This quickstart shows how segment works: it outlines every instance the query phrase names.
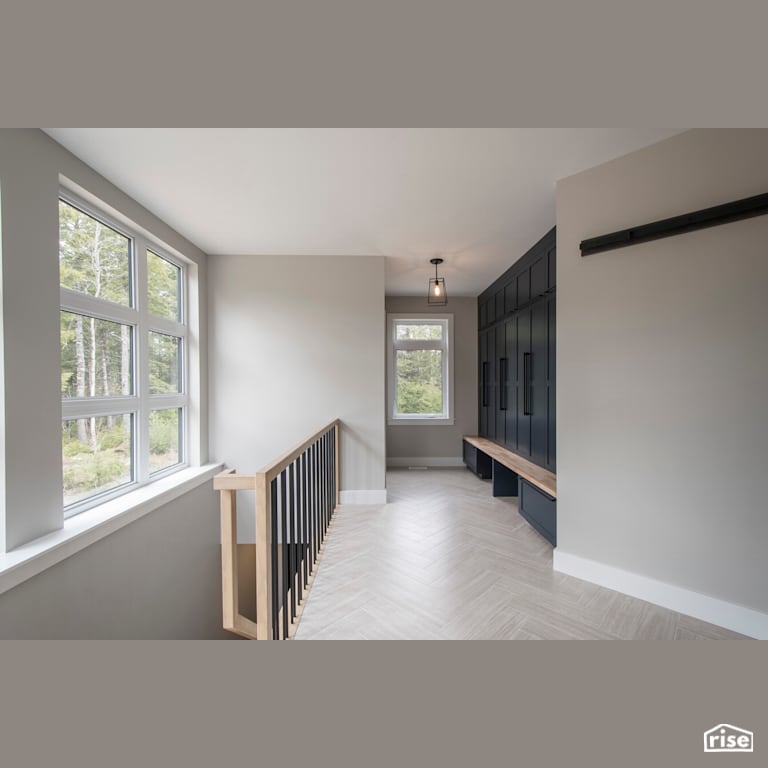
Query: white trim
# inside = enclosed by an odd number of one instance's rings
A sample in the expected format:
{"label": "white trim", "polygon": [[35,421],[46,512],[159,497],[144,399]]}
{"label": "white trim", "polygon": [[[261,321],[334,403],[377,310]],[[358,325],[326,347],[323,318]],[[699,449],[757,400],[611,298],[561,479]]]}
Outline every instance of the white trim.
{"label": "white trim", "polygon": [[[435,313],[387,313],[386,377],[387,399],[387,426],[445,426],[454,424],[454,389],[453,314],[444,312]],[[395,354],[396,349],[437,349],[443,351],[443,413],[430,415],[397,414],[396,401]],[[444,334],[442,340],[397,340],[395,329],[399,322],[428,323],[444,325]]]}
{"label": "white trim", "polygon": [[419,467],[438,468],[447,467],[451,468],[464,467],[463,457],[458,456],[454,457],[387,457],[387,468]]}
{"label": "white trim", "polygon": [[381,490],[340,490],[340,505],[383,505],[387,503],[387,493],[385,488]]}
{"label": "white trim", "polygon": [[564,573],[699,619],[754,638],[768,639],[768,614],[638,574],[565,552],[557,548],[553,554],[553,570]]}
{"label": "white trim", "polygon": [[0,594],[7,591],[138,519],[209,481],[224,465],[219,463],[183,470],[65,520],[63,528],[43,536],[0,556]]}
{"label": "white trim", "polygon": [[387,426],[427,426],[450,425],[454,425],[456,421],[452,418],[428,417],[399,416],[393,419],[388,419]]}

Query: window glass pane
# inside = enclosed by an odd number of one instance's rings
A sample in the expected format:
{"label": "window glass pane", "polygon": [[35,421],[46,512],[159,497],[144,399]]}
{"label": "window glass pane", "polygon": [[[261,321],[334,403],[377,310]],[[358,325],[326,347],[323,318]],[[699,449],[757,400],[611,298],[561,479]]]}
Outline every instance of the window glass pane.
{"label": "window glass pane", "polygon": [[396,339],[401,340],[441,340],[443,337],[443,328],[442,324],[413,323],[409,324],[404,324],[398,323],[396,326]]}
{"label": "window glass pane", "polygon": [[181,269],[150,251],[147,251],[148,285],[148,308],[151,313],[173,320],[180,320],[181,300],[180,302]]}
{"label": "window glass pane", "polygon": [[442,367],[442,350],[396,350],[396,371],[397,411],[401,414],[419,414],[424,415],[443,414]]}
{"label": "window glass pane", "polygon": [[149,460],[150,472],[156,472],[181,462],[180,445],[180,420],[181,409],[151,410],[149,421],[149,441],[150,451]]}
{"label": "window glass pane", "polygon": [[132,330],[130,326],[69,312],[60,312],[61,355],[61,389],[63,398],[130,395],[133,391],[132,376]]}
{"label": "window glass pane", "polygon": [[149,341],[149,371],[150,377],[149,388],[150,394],[159,394],[178,393],[180,389],[181,338],[176,337],[151,331],[148,335]]}
{"label": "window glass pane", "polygon": [[130,285],[130,263],[131,243],[130,239],[63,201],[59,201],[59,240],[60,282],[61,286],[95,297],[126,305],[131,304]]}
{"label": "window glass pane", "polygon": [[65,506],[130,482],[134,479],[133,464],[133,418],[132,413],[112,416],[63,420],[62,441],[64,502]]}

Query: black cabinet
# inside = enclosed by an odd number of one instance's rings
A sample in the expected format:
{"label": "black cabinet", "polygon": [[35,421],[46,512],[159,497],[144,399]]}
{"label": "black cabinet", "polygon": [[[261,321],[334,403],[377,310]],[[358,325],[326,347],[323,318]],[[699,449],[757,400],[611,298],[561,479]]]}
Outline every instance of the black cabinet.
{"label": "black cabinet", "polygon": [[509,447],[527,458],[531,455],[531,362],[531,313],[529,309],[519,312],[516,318],[516,334],[515,351],[517,363],[516,400],[517,434],[516,444]]}
{"label": "black cabinet", "polygon": [[549,301],[544,301],[531,306],[531,351],[529,361],[529,381],[530,393],[528,399],[528,407],[530,423],[530,459],[537,464],[547,467],[547,443],[549,431],[548,418],[548,332],[549,326],[548,317]]}
{"label": "black cabinet", "polygon": [[495,336],[493,329],[480,334],[479,340],[479,430],[481,435],[495,440],[494,377]]}
{"label": "black cabinet", "polygon": [[551,543],[556,546],[556,500],[521,477],[519,492],[519,510],[521,515],[542,535]]}
{"label": "black cabinet", "polygon": [[556,399],[556,347],[555,343],[556,313],[556,305],[554,297],[548,302],[548,320],[549,324],[548,333],[547,360],[547,426],[548,430],[547,445],[547,457],[545,465],[548,469],[555,471],[556,467],[556,411],[555,407]]}
{"label": "black cabinet", "polygon": [[479,430],[481,435],[497,442],[541,466],[555,471],[555,286],[556,264],[555,231],[552,229],[478,298],[479,344]]}
{"label": "black cabinet", "polygon": [[504,413],[505,425],[505,446],[516,452],[518,441],[518,409],[517,405],[519,384],[518,377],[517,338],[517,316],[505,321],[505,348],[506,372],[505,409]]}
{"label": "black cabinet", "polygon": [[506,438],[506,427],[505,418],[508,405],[508,394],[507,385],[509,365],[506,355],[506,344],[505,325],[502,323],[495,326],[494,333],[495,348],[494,352],[495,370],[495,401],[493,406],[495,421],[495,439],[500,443],[504,443]]}

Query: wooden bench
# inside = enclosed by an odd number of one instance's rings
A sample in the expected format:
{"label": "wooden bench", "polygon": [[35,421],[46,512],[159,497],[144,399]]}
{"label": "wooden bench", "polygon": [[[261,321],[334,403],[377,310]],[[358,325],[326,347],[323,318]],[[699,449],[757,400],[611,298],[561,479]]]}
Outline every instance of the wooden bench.
{"label": "wooden bench", "polygon": [[556,504],[557,490],[556,475],[486,438],[475,436],[464,436],[464,460],[468,467],[482,477],[492,477],[492,496],[519,496],[519,510],[521,515],[540,533],[555,546],[556,542]]}

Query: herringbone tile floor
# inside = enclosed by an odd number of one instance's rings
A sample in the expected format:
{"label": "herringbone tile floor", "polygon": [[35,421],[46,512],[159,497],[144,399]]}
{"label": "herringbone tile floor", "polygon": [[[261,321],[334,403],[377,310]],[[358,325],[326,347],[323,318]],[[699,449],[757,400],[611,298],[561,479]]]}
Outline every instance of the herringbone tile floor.
{"label": "herringbone tile floor", "polygon": [[552,548],[517,513],[517,498],[492,499],[489,485],[465,469],[389,470],[387,478],[389,504],[378,506],[344,506],[337,511],[324,554],[296,635],[296,639],[738,639],[744,636],[552,570]]}

